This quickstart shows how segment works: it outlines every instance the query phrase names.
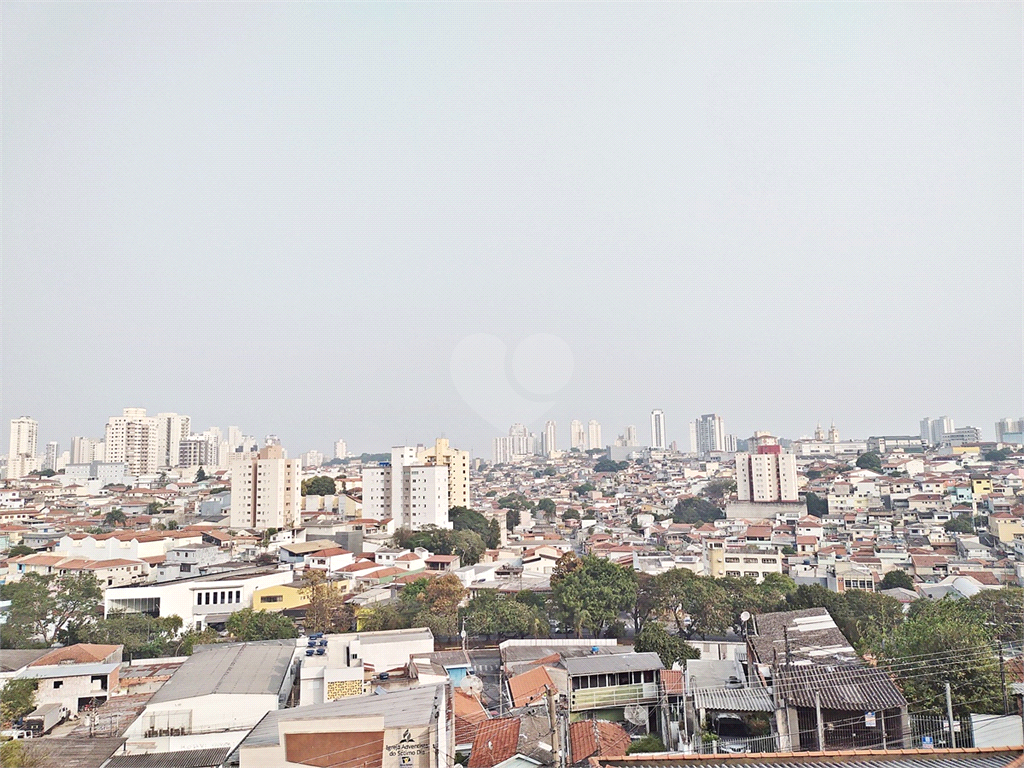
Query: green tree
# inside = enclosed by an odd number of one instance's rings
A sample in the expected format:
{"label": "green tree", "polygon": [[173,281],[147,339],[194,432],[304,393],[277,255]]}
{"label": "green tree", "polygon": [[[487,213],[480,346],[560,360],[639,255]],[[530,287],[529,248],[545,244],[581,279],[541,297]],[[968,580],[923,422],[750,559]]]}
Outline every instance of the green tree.
{"label": "green tree", "polygon": [[657,652],[666,668],[671,668],[674,663],[683,662],[688,659],[700,659],[700,651],[681,638],[669,634],[661,623],[657,621],[648,621],[636,637],[635,648],[637,652]]}
{"label": "green tree", "polygon": [[818,470],[811,469],[805,472],[805,476],[810,480],[815,480],[821,477],[823,473]]}
{"label": "green tree", "polygon": [[869,470],[876,472],[881,472],[882,468],[881,461],[879,454],[873,451],[869,451],[858,456],[856,460],[856,467]]}
{"label": "green tree", "polygon": [[185,632],[178,636],[173,647],[172,655],[179,656],[191,656],[196,646],[200,645],[217,643],[220,639],[217,631],[208,627],[200,631],[192,629]]}
{"label": "green tree", "polygon": [[1012,456],[1012,451],[1009,449],[999,449],[997,450],[990,450],[985,452],[983,456],[986,461],[993,462],[1000,462],[1005,460]]}
{"label": "green tree", "polygon": [[427,581],[422,591],[417,597],[421,606],[412,625],[417,626],[428,626],[437,637],[453,637],[459,634],[459,609],[462,602],[469,593],[455,574],[447,574],[442,577]]}
{"label": "green tree", "polygon": [[542,498],[537,505],[537,509],[547,515],[554,515],[556,512],[556,504],[551,498]]}
{"label": "green tree", "polygon": [[896,569],[886,573],[879,585],[879,589],[884,590],[899,588],[907,589],[913,591],[916,589],[912,577],[904,571]]}
{"label": "green tree", "polygon": [[301,495],[328,496],[336,495],[336,484],[334,479],[328,476],[316,476],[302,481],[301,486]]}
{"label": "green tree", "polygon": [[104,618],[99,619],[83,627],[80,633],[80,641],[91,643],[124,645],[123,652],[126,659],[153,658],[169,655],[177,643],[177,636],[183,624],[181,617],[174,615],[166,617],[156,617],[142,613],[111,612]]}
{"label": "green tree", "polygon": [[225,625],[228,632],[236,639],[242,641],[252,641],[293,638],[298,636],[298,632],[293,622],[283,614],[264,611],[255,611],[249,607],[231,614]]}
{"label": "green tree", "polygon": [[673,522],[691,524],[696,525],[724,518],[725,514],[720,508],[700,497],[691,497],[677,501],[673,511]]}
{"label": "green tree", "polygon": [[946,532],[966,534],[974,534],[974,524],[971,515],[963,515],[951,519],[944,523],[943,527]]}
{"label": "green tree", "polygon": [[568,509],[562,516],[563,521],[574,520],[580,520],[580,511],[573,509]]}
{"label": "green tree", "polygon": [[353,607],[345,602],[344,595],[337,586],[329,581],[324,571],[310,568],[305,571],[301,593],[308,603],[304,619],[304,627],[307,633],[312,632],[342,633],[354,630],[355,613]]}
{"label": "green tree", "polygon": [[995,590],[985,590],[970,598],[968,602],[981,622],[992,631],[998,641],[1005,643],[1019,642],[1021,638],[1021,620],[1024,615],[1024,589],[1017,587],[1005,587]]}
{"label": "green tree", "polygon": [[505,638],[526,637],[542,637],[548,634],[549,626],[541,608],[525,600],[519,600],[518,596],[511,596],[499,593],[495,590],[481,590],[469,602],[463,612],[467,634],[477,636]]}
{"label": "green tree", "polygon": [[207,480],[209,477],[202,466],[200,466],[197,472],[195,477],[194,482],[198,483]]}
{"label": "green tree", "polygon": [[732,606],[728,592],[713,578],[697,576],[685,569],[673,569],[657,576],[663,609],[673,616],[679,634],[689,637],[696,635],[703,637],[724,634],[732,622]]}
{"label": "green tree", "polygon": [[29,743],[24,740],[11,739],[0,743],[0,768],[41,768],[52,764],[46,749],[37,743]]}
{"label": "green tree", "polygon": [[600,460],[594,465],[594,473],[612,473],[621,471],[627,469],[629,465],[629,461],[622,461],[618,462],[605,458]]}
{"label": "green tree", "polygon": [[35,554],[35,550],[23,544],[19,544],[10,548],[7,553],[8,557],[18,557],[28,555]]}
{"label": "green tree", "polygon": [[478,534],[484,542],[486,548],[495,548],[500,546],[500,525],[497,520],[490,520],[482,514],[478,512],[465,507],[452,507],[449,511],[449,519],[452,523],[454,531],[469,530]]}
{"label": "green tree", "polygon": [[823,498],[812,492],[808,492],[805,497],[806,506],[808,514],[820,517],[828,513],[829,510],[827,498]]}
{"label": "green tree", "polygon": [[60,636],[86,624],[102,612],[102,589],[92,573],[42,576],[31,572],[18,581],[4,586],[0,594],[12,601],[3,633],[3,647],[32,647],[37,636],[47,648]]}
{"label": "green tree", "polygon": [[0,718],[4,725],[10,725],[35,709],[38,680],[29,678],[8,679],[0,691]]}
{"label": "green tree", "polygon": [[126,525],[127,520],[126,516],[122,509],[115,507],[104,516],[104,525],[110,527],[118,527]]}
{"label": "green tree", "polygon": [[596,486],[589,482],[585,482],[573,488],[573,490],[579,495],[588,494],[593,491],[596,490]]}
{"label": "green tree", "polygon": [[600,635],[605,628],[618,618],[619,613],[632,608],[635,603],[637,585],[633,571],[601,558],[585,555],[580,561],[580,565],[557,580],[552,576],[552,600],[565,626],[572,626],[579,636],[583,628],[589,629],[596,635]]}
{"label": "green tree", "polygon": [[736,492],[736,481],[725,478],[719,478],[710,481],[704,488],[704,492],[715,506],[722,506],[724,502],[731,494]]}
{"label": "green tree", "polygon": [[[986,617],[977,605],[965,600],[946,599],[938,601],[919,600],[912,604],[907,620],[889,633],[884,642],[875,642],[879,666],[891,672],[908,700],[914,702],[918,709],[941,713],[945,713],[945,683],[949,683],[953,692],[953,706],[957,716],[964,717],[971,713],[1002,713],[1002,699],[998,657],[995,648],[993,631],[985,625]],[[965,655],[969,655],[970,661],[965,663]]]}

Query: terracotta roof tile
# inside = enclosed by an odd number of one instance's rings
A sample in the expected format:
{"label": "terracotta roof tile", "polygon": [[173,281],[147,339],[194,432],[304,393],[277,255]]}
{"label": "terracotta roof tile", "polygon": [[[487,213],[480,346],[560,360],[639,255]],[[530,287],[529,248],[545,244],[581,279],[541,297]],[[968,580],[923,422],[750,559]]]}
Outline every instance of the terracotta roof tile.
{"label": "terracotta roof tile", "polygon": [[613,755],[624,755],[631,743],[630,737],[621,725],[600,720],[583,720],[570,725],[569,732],[570,749],[573,763],[578,763],[592,756]]}
{"label": "terracotta roof tile", "polygon": [[469,760],[468,768],[492,768],[497,764],[517,754],[521,721],[517,718],[501,718],[485,721],[479,725]]}
{"label": "terracotta roof tile", "polygon": [[546,691],[550,689],[554,690],[555,686],[545,667],[537,666],[527,672],[522,673],[509,679],[508,685],[516,708],[530,705],[543,698]]}

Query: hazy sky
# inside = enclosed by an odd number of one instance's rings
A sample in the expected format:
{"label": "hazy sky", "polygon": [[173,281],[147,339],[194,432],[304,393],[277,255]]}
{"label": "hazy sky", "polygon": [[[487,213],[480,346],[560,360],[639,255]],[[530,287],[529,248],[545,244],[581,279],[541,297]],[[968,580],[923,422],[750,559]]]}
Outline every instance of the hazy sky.
{"label": "hazy sky", "polygon": [[844,436],[915,432],[920,417],[947,414],[992,438],[996,418],[1022,415],[1022,8],[1019,2],[356,3],[8,2],[3,7],[3,421],[26,413],[40,420],[40,442],[101,435],[105,420],[127,406],[191,414],[195,427],[235,424],[257,436],[276,432],[293,455],[343,437],[356,452],[431,440],[440,433],[488,458],[491,438],[513,417],[538,430],[553,417],[566,444],[570,419],[599,419],[608,443],[631,422],[648,441],[650,408],[666,410],[668,438],[686,444],[685,421],[712,410],[741,438],[760,428],[795,438],[834,418]]}

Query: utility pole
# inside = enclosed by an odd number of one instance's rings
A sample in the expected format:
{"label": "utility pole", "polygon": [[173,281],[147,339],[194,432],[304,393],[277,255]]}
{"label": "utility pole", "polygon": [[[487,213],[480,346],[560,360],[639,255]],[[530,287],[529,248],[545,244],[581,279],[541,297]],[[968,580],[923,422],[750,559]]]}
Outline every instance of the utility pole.
{"label": "utility pole", "polygon": [[817,728],[818,749],[822,752],[825,752],[824,737],[824,732],[821,712],[820,691],[815,691],[815,708]]}
{"label": "utility pole", "polygon": [[955,748],[956,744],[955,739],[954,720],[951,696],[951,689],[948,680],[945,684],[945,691],[948,725],[950,742],[949,744],[950,748]]}
{"label": "utility pole", "polygon": [[555,693],[552,688],[548,686],[545,694],[547,699],[549,723],[551,731],[551,739],[553,754],[553,761],[556,766],[561,766],[561,740],[558,725],[558,721],[556,710]]}
{"label": "utility pole", "polygon": [[999,646],[1000,673],[1003,702],[1004,716],[1008,714],[1008,707],[1005,670],[1004,653],[1003,645],[1001,641],[997,641]]}

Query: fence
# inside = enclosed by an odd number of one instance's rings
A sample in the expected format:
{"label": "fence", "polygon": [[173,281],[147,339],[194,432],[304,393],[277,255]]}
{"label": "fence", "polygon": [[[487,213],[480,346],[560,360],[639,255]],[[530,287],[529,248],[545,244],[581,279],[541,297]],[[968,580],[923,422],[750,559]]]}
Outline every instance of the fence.
{"label": "fence", "polygon": [[717,738],[705,739],[703,734],[697,733],[691,737],[690,746],[694,753],[699,754],[742,753],[758,753],[779,752],[778,738],[772,735],[759,737],[735,738],[731,737],[723,739]]}
{"label": "fence", "polygon": [[937,748],[947,748],[951,746],[963,748],[969,748],[974,746],[973,730],[970,719],[954,720],[954,734],[955,744],[950,745],[948,720],[944,717],[936,715],[915,715],[910,718],[911,726],[912,748],[920,748],[929,744],[925,739],[930,739],[930,746]]}

